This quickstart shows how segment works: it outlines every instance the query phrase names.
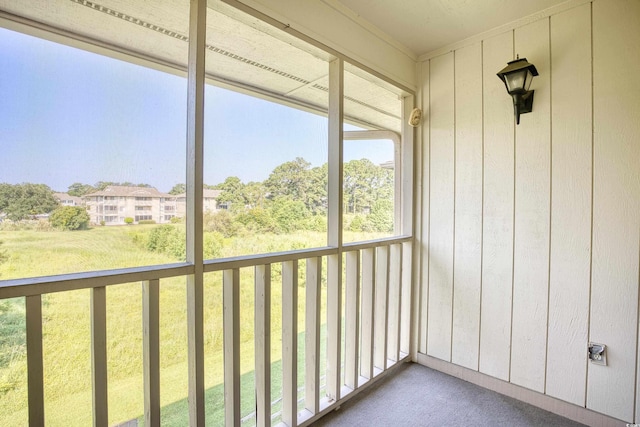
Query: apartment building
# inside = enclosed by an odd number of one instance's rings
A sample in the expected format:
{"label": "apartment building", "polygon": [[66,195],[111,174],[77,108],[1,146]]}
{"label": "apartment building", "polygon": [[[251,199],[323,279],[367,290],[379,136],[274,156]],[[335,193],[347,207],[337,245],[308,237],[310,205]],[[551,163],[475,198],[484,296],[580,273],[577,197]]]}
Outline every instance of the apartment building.
{"label": "apartment building", "polygon": [[158,223],[169,223],[177,214],[177,196],[163,193],[152,187],[108,186],[103,190],[88,194],[82,198],[87,207],[92,223],[108,225],[124,225],[126,218],[133,218],[135,224],[141,221],[154,221]]}

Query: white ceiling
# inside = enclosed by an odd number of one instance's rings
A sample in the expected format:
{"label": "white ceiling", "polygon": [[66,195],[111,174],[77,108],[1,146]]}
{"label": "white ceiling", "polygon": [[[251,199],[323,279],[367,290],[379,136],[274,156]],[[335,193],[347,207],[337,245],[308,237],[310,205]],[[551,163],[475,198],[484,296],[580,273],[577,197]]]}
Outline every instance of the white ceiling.
{"label": "white ceiling", "polygon": [[350,9],[359,17],[372,24],[419,56],[485,31],[492,29],[564,2],[567,0],[376,0],[336,0],[343,5]]}

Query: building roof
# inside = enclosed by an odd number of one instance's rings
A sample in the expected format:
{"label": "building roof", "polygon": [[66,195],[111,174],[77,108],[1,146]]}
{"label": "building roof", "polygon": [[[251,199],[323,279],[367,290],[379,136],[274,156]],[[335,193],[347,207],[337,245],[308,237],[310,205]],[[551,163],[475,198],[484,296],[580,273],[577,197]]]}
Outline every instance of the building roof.
{"label": "building roof", "polygon": [[82,198],[80,197],[69,195],[68,193],[64,193],[54,192],[53,194],[54,198],[60,201],[66,200],[66,201],[70,200],[77,204],[81,204],[82,202]]}
{"label": "building roof", "polygon": [[160,192],[156,188],[152,187],[122,186],[108,186],[103,190],[87,194],[83,197],[108,196],[131,197],[139,197],[168,198],[176,197],[176,196]]}
{"label": "building roof", "polygon": [[[203,189],[203,197],[204,199],[211,198],[216,199],[222,192],[222,190],[212,189]],[[172,197],[181,198],[186,198],[186,193],[182,193],[174,196]]]}

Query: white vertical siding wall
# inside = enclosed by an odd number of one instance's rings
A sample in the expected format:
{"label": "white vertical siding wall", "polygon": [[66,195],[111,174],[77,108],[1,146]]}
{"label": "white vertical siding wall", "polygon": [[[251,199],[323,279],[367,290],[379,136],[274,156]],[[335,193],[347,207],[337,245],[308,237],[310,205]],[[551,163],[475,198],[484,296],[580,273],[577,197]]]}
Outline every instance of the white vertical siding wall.
{"label": "white vertical siding wall", "polygon": [[468,368],[477,370],[479,349],[481,270],[483,169],[482,156],[483,145],[482,124],[482,49],[480,42],[456,51],[455,56],[455,114],[455,138],[456,142],[455,173],[455,198],[454,283],[453,310],[452,362]]}
{"label": "white vertical siding wall", "polygon": [[511,362],[511,382],[540,392],[544,392],[546,353],[549,273],[550,203],[550,109],[549,19],[544,19],[514,30],[515,51],[535,65],[540,75],[534,79],[531,89],[535,90],[535,114],[522,116],[520,125],[516,126],[515,145],[515,202],[513,308]]}
{"label": "white vertical siding wall", "polygon": [[[420,63],[419,98],[428,116],[422,128],[422,199],[420,273],[419,352],[629,423],[640,422],[639,299],[640,265],[640,96],[636,76],[640,74],[640,2],[636,0],[574,1],[575,5],[497,35],[491,35]],[[532,113],[521,116],[521,124],[516,127],[510,98],[496,73],[518,54],[536,65],[540,75],[534,79],[535,98]],[[587,345],[590,340],[608,345],[608,367],[587,362]]]}
{"label": "white vertical siding wall", "polygon": [[451,342],[453,275],[454,187],[455,150],[454,127],[454,56],[452,52],[432,60],[430,69],[431,83],[430,107],[431,137],[431,165],[430,169],[431,197],[439,202],[430,204],[430,226],[429,234],[430,268],[429,281],[427,353],[432,356],[449,361],[451,353]]}
{"label": "white vertical siding wall", "polygon": [[585,343],[588,339],[590,280],[592,177],[592,88],[591,65],[591,4],[587,4],[551,17],[550,25],[553,48],[551,52],[551,85],[552,159],[551,245],[550,268],[549,322],[547,348],[547,373],[546,394],[581,406],[585,405],[585,392],[587,360],[584,354]]}

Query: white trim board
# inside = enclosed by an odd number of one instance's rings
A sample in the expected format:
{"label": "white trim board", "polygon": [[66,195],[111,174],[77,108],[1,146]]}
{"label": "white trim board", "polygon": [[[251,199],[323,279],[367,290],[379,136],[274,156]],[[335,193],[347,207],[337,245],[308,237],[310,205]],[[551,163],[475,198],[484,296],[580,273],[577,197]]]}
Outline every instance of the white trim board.
{"label": "white trim board", "polygon": [[526,25],[534,22],[560,13],[579,6],[586,3],[591,3],[597,0],[569,0],[567,1],[511,22],[481,33],[475,35],[427,53],[423,54],[418,57],[418,62],[426,61],[438,56],[448,53],[503,33]]}
{"label": "white trim board", "polygon": [[489,376],[424,354],[418,353],[416,362],[422,365],[482,387],[516,399],[577,422],[596,427],[618,427],[625,426],[626,422],[575,405]]}

